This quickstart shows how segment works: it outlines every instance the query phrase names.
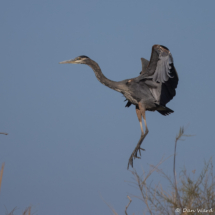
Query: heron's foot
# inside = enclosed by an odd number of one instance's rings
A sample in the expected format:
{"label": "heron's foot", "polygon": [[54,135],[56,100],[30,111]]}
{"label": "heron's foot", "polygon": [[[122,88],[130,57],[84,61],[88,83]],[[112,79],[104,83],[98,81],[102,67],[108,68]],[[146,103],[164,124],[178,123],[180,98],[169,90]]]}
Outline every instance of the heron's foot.
{"label": "heron's foot", "polygon": [[[127,169],[129,169],[129,165],[131,165],[133,169],[133,159],[137,158],[140,159],[141,157],[140,158],[141,154],[141,150],[145,151],[145,149],[141,148],[141,145],[143,141],[148,133],[148,129],[145,134],[141,135],[140,140],[139,140],[137,145],[131,155],[129,159]],[[139,157],[138,155],[138,150],[140,155]]]}
{"label": "heron's foot", "polygon": [[[138,149],[140,157],[141,155],[141,150],[144,151],[146,150],[140,147]],[[137,153],[136,156],[137,158]]]}
{"label": "heron's foot", "polygon": [[[138,143],[131,155],[129,159],[128,165],[127,169],[129,169],[129,165],[131,165],[133,169],[133,160],[136,159],[134,158],[141,159],[141,150],[145,151],[145,149],[141,148],[139,145]],[[139,157],[138,154],[138,150],[139,152]]]}

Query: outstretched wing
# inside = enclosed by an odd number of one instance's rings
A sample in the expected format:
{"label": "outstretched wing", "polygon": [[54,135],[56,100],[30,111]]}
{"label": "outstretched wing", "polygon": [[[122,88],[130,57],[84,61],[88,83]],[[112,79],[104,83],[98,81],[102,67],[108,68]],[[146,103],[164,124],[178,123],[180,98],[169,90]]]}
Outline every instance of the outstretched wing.
{"label": "outstretched wing", "polygon": [[145,83],[148,85],[152,94],[159,104],[165,105],[168,102],[174,97],[176,93],[175,90],[177,86],[178,82],[178,75],[173,63],[173,58],[169,50],[169,49],[164,46],[159,45],[155,45],[152,47],[152,51],[150,61],[144,73],[141,73],[135,80],[139,82],[143,81],[148,83]]}

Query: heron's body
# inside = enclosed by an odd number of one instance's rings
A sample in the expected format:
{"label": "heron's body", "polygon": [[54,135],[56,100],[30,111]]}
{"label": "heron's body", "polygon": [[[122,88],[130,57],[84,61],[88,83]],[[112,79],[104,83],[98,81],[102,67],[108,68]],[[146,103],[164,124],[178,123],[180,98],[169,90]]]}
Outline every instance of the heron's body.
{"label": "heron's body", "polygon": [[[178,82],[178,75],[175,69],[172,56],[170,52],[166,47],[158,45],[154,45],[152,48],[152,52],[151,56],[150,61],[142,58],[142,71],[138,77],[117,82],[110,80],[104,76],[98,64],[86,56],[82,56],[78,57],[73,60],[65,61],[60,63],[86,64],[92,68],[97,78],[101,83],[110,88],[123,94],[128,102],[126,106],[127,108],[132,104],[136,106],[136,111],[138,119],[140,123],[141,129],[141,137],[138,143],[129,160],[129,164],[133,166],[133,158],[137,157],[137,152],[141,150],[140,146],[143,140],[147,134],[148,130],[145,117],[145,110],[153,111],[157,110],[161,115],[167,115],[173,112],[172,110],[166,107],[166,105],[176,94],[175,90],[177,86]],[[143,117],[146,129],[145,134],[142,126],[142,117]]]}

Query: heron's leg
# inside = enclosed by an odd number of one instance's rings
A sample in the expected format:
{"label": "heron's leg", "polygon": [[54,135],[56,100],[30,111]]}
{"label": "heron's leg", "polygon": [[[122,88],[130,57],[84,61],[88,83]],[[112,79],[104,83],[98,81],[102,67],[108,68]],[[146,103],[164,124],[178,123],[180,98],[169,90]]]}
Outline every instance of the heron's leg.
{"label": "heron's leg", "polygon": [[[139,103],[139,108],[136,107],[136,110],[137,116],[139,120],[141,127],[141,136],[137,144],[137,145],[131,155],[129,159],[127,170],[128,169],[130,164],[133,168],[133,159],[136,158],[141,158],[137,156],[138,149],[141,156],[140,150],[145,150],[140,147],[144,139],[148,133],[148,130],[146,122],[145,111],[145,107]],[[142,126],[142,118],[140,117],[143,117],[145,126],[146,127],[145,134],[144,134]]]}
{"label": "heron's leg", "polygon": [[141,114],[144,120],[145,127],[146,131],[145,129],[145,134],[147,135],[149,131],[147,126],[145,114],[145,109],[141,104],[140,102],[139,105],[139,106]]}
{"label": "heron's leg", "polygon": [[140,124],[141,130],[141,134],[145,135],[144,134],[142,123],[142,117],[141,112],[138,106],[136,106],[136,113]]}
{"label": "heron's leg", "polygon": [[[142,122],[142,115],[140,110],[138,106],[136,106],[136,113],[140,124],[141,130],[141,138],[144,134]],[[141,148],[139,148],[139,153],[141,157]],[[134,156],[137,157],[137,154]],[[142,150],[144,150],[143,148]]]}

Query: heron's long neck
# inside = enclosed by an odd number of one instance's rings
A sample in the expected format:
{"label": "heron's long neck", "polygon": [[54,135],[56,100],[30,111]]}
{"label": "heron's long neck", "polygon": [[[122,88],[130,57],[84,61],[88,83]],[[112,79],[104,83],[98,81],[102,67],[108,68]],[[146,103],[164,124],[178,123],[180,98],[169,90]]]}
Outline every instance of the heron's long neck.
{"label": "heron's long neck", "polygon": [[113,81],[105,77],[102,72],[99,66],[95,61],[92,61],[86,65],[90,66],[92,68],[97,78],[101,83],[110,88],[119,92],[122,92],[123,88],[122,89],[122,84],[118,82]]}

